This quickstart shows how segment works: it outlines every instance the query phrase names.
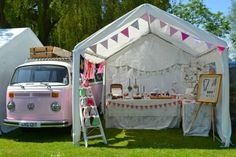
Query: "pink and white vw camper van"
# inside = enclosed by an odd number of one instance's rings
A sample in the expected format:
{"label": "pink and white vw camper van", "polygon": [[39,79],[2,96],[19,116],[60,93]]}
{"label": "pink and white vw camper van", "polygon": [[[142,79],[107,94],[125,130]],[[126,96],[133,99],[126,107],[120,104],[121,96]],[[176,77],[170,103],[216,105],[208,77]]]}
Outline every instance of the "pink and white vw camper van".
{"label": "pink and white vw camper van", "polygon": [[[16,68],[9,85],[7,91],[6,104],[7,116],[5,120],[4,119],[4,124],[13,126],[33,128],[34,127],[65,127],[71,125],[72,121],[71,108],[72,101],[71,96],[72,87],[71,76],[72,71],[71,68],[71,61],[69,57],[65,58],[57,57],[53,59],[51,54],[50,58],[42,58],[42,53],[41,57],[37,57],[31,60],[26,63],[21,65]],[[63,54],[67,54],[67,56],[71,56],[72,53],[64,51]],[[51,53],[46,48],[45,52],[47,56]],[[32,54],[32,55],[41,56],[36,54]]]}

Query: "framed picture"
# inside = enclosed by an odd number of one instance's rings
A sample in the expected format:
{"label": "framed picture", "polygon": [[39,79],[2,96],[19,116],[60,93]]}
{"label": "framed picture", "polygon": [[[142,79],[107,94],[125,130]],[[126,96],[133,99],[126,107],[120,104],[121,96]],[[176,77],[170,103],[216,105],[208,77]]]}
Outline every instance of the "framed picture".
{"label": "framed picture", "polygon": [[221,85],[222,75],[220,74],[201,74],[199,78],[199,83],[197,93],[197,101],[200,102],[212,103],[216,104],[218,102],[218,98],[220,93]]}

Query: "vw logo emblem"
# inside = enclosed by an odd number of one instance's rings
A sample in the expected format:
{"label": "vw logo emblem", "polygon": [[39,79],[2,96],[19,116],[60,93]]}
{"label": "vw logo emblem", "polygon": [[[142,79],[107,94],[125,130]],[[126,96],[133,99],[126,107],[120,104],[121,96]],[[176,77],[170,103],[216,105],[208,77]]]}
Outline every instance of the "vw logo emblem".
{"label": "vw logo emblem", "polygon": [[29,103],[27,106],[29,110],[33,110],[35,106],[34,103]]}

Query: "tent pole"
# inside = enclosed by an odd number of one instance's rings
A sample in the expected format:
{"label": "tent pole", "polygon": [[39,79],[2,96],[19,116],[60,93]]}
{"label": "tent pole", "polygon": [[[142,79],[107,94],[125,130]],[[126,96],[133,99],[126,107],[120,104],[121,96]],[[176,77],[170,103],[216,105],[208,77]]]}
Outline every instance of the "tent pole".
{"label": "tent pole", "polygon": [[72,128],[73,134],[72,132],[73,144],[75,145],[79,145],[80,138],[81,132],[80,116],[79,107],[80,103],[79,102],[79,90],[80,86],[79,83],[80,73],[78,69],[79,69],[80,65],[80,52],[77,51],[76,53],[74,50],[73,55],[73,69],[72,90]]}
{"label": "tent pole", "polygon": [[105,90],[106,86],[106,64],[104,64],[104,69],[103,78],[102,93],[102,101],[101,105],[102,113],[105,114],[105,109],[106,101],[105,103],[106,99],[106,93],[105,95],[106,89]]}

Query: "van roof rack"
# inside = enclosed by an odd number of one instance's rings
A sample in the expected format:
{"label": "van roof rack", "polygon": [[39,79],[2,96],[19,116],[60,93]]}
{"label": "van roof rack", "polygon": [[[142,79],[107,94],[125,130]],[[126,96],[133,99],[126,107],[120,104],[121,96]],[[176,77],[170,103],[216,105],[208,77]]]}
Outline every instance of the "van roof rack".
{"label": "van roof rack", "polygon": [[25,61],[27,62],[32,61],[58,61],[71,62],[72,61],[72,57],[55,57],[53,58],[29,58]]}
{"label": "van roof rack", "polygon": [[73,55],[72,54],[71,52],[61,48],[53,46],[45,46],[41,47],[36,47],[30,48],[30,58],[69,58]]}

